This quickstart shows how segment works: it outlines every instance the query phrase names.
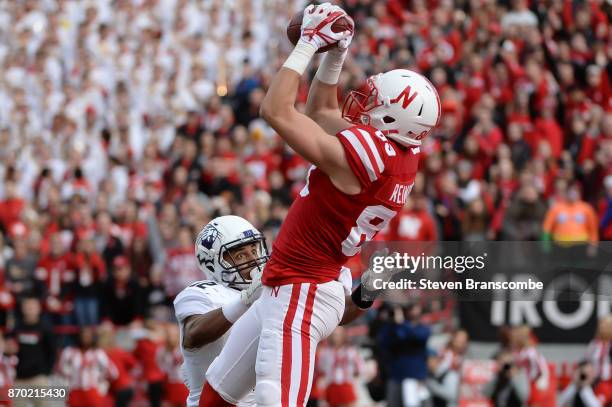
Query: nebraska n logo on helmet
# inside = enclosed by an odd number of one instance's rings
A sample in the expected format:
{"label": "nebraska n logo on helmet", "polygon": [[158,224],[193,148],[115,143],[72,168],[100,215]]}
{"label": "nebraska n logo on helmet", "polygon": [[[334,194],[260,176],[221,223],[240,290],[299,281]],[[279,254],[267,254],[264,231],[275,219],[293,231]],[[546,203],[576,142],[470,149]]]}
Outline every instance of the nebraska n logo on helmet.
{"label": "nebraska n logo on helmet", "polygon": [[[262,269],[269,257],[265,238],[249,221],[237,216],[229,215],[215,218],[206,225],[197,236],[195,245],[196,255],[200,268],[209,279],[229,287],[239,289],[245,288],[251,280],[243,274],[249,275],[255,269]],[[256,255],[251,257],[244,261],[240,262],[231,254],[248,245],[255,245]]]}
{"label": "nebraska n logo on helmet", "polygon": [[376,128],[388,137],[405,146],[418,146],[427,135],[438,125],[441,114],[441,106],[438,94],[434,86],[423,76],[415,72],[404,69],[398,69],[373,76],[367,79],[368,94],[353,91],[348,95],[343,107],[342,117],[355,124],[367,124]]}
{"label": "nebraska n logo on helmet", "polygon": [[402,107],[403,109],[407,109],[411,102],[415,99],[417,95],[416,91],[411,94],[413,95],[410,95],[411,89],[410,85],[407,85],[403,91],[395,98],[390,100],[390,103],[397,103],[400,99],[404,100],[402,102]]}

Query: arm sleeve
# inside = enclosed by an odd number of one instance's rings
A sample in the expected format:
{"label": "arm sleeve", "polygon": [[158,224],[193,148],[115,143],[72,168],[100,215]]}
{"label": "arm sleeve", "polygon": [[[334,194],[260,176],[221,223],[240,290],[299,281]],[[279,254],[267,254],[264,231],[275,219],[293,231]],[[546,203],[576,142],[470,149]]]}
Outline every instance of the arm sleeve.
{"label": "arm sleeve", "polygon": [[215,303],[206,295],[202,291],[201,293],[194,290],[201,290],[198,288],[189,287],[180,293],[179,293],[174,301],[175,314],[178,321],[181,322],[190,315],[203,315],[219,307],[221,305]]}
{"label": "arm sleeve", "polygon": [[362,188],[367,188],[380,177],[385,168],[381,153],[377,144],[376,137],[374,137],[367,131],[358,127],[352,127],[338,133],[338,137],[344,149],[349,166],[359,181]]}

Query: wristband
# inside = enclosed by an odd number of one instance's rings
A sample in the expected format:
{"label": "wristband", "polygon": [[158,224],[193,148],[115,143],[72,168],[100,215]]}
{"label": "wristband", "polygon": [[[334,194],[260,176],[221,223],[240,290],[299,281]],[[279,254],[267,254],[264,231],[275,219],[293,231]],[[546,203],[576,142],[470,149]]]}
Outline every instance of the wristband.
{"label": "wristband", "polygon": [[347,50],[334,49],[325,53],[316,73],[316,78],[323,83],[330,85],[335,85],[338,83],[343,64],[347,54]]}
{"label": "wristband", "polygon": [[368,294],[368,296],[374,297],[378,296],[376,292],[369,291],[361,286],[363,284],[359,284],[355,290],[351,293],[351,298],[353,302],[358,308],[362,309],[366,309],[370,308],[373,304],[374,300],[364,300],[362,297],[362,291]]}
{"label": "wristband", "polygon": [[315,46],[307,42],[300,39],[292,52],[282,66],[295,71],[301,76],[304,72],[313,56],[317,50]]}
{"label": "wristband", "polygon": [[223,314],[226,319],[233,324],[247,311],[249,307],[243,303],[239,298],[238,300],[224,304],[221,308]]}

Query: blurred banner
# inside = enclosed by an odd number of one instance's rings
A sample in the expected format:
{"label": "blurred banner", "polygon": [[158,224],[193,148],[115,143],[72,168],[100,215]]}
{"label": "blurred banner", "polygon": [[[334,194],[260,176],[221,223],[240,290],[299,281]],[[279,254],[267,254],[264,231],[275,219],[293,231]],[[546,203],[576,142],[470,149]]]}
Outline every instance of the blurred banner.
{"label": "blurred banner", "polygon": [[400,303],[437,301],[442,302],[453,301],[460,326],[468,331],[473,341],[497,341],[500,326],[526,324],[532,327],[540,342],[569,343],[584,343],[593,338],[598,318],[610,313],[612,306],[612,243],[602,241],[598,247],[575,243],[561,246],[548,242],[375,242],[363,246],[362,263],[372,271],[364,296],[375,295],[387,302]]}

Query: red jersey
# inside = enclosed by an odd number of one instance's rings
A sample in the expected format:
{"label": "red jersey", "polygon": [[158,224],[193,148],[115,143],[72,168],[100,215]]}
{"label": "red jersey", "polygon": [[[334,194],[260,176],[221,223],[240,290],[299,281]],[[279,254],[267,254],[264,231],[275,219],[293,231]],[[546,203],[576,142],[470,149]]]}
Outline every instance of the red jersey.
{"label": "red jersey", "polygon": [[387,236],[388,240],[393,241],[435,241],[437,238],[437,234],[435,222],[431,215],[425,210],[405,210],[399,212],[398,216],[394,218],[390,225],[390,229]]}
{"label": "red jersey", "polygon": [[145,338],[137,340],[135,349],[133,351],[134,356],[141,364],[143,373],[143,377],[148,383],[161,382],[164,378],[164,374],[158,365],[157,356],[160,348],[160,344],[148,338]]}
{"label": "red jersey", "polygon": [[330,347],[322,349],[319,361],[319,367],[324,377],[324,381],[326,385],[335,384],[352,383],[355,378],[363,371],[363,361],[358,351],[355,347],[345,345],[339,348]]}
{"label": "red jersey", "polygon": [[116,378],[110,383],[112,392],[117,391],[132,387],[133,383],[133,379],[130,372],[136,366],[137,362],[133,355],[129,352],[123,349],[117,347],[115,348],[107,349],[106,353],[109,359],[116,368],[117,372]]}
{"label": "red jersey", "polygon": [[100,349],[91,349],[83,350],[73,347],[68,347],[62,351],[58,365],[59,373],[67,380],[70,390],[84,390],[95,389],[103,393],[103,384],[106,379],[115,380],[118,375],[117,369],[104,351]]}
{"label": "red jersey", "polygon": [[336,134],[344,149],[349,166],[361,185],[361,192],[350,196],[338,190],[324,172],[313,166],[309,171],[306,185],[292,205],[273,246],[273,252],[263,274],[263,284],[270,286],[300,283],[323,283],[337,279],[341,268],[349,258],[360,252],[363,243],[374,238],[377,233],[385,228],[389,222],[404,205],[414,182],[418,166],[420,151],[418,147],[405,148],[391,142],[379,131],[369,126],[357,125]]}

